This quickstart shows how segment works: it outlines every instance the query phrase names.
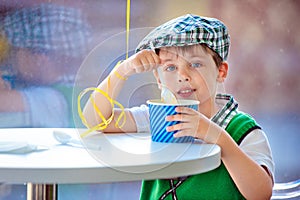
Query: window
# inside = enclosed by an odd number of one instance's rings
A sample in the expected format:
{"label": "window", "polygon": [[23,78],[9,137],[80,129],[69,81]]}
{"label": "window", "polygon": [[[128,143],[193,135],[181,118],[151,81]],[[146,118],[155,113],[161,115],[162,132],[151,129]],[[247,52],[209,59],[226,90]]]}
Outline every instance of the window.
{"label": "window", "polygon": [[[76,127],[81,126],[73,101],[76,103],[77,93],[73,94],[74,86],[78,87],[76,93],[87,86],[95,86],[115,61],[124,55],[126,43],[125,37],[126,25],[126,1],[116,0],[109,1],[59,0],[51,1],[43,0],[17,1],[3,0],[0,5],[0,128],[37,127]],[[240,109],[252,114],[263,127],[269,139],[276,167],[275,176],[276,182],[289,182],[300,178],[299,164],[300,160],[296,154],[299,150],[300,107],[299,102],[300,95],[299,62],[300,44],[298,36],[300,31],[297,20],[299,7],[297,3],[291,0],[281,1],[239,1],[221,2],[217,0],[207,1],[194,0],[185,5],[181,0],[154,1],[131,1],[130,42],[130,49],[132,53],[139,39],[135,34],[140,36],[147,32],[139,32],[139,28],[148,28],[142,30],[148,30],[172,18],[187,12],[219,18],[227,24],[231,37],[231,47],[229,59],[229,76],[226,81],[226,92],[233,94],[240,104]],[[149,78],[149,84],[137,89],[134,84],[141,79],[135,79],[128,83],[128,88],[132,92],[122,94],[121,102],[127,106],[140,104],[144,102],[143,91],[153,91],[153,95],[158,95],[155,87]],[[20,186],[15,186],[0,184],[0,198],[8,199],[15,194],[19,199],[23,199],[24,188]],[[98,59],[94,57],[91,65],[83,64],[84,60],[96,46],[99,53]],[[84,193],[87,188],[82,186]],[[62,196],[65,190],[60,190]]]}

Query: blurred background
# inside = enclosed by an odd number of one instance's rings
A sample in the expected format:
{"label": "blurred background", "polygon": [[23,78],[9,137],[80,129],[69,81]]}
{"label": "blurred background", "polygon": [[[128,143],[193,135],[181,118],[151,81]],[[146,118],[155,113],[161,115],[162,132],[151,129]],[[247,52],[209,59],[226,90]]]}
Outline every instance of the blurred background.
{"label": "blurred background", "polygon": [[[69,127],[80,126],[74,122],[77,112],[72,110],[72,100],[76,94],[72,94],[74,85],[79,89],[89,86],[95,86],[108,72],[117,60],[124,56],[126,49],[125,33],[126,29],[126,0],[28,0],[24,1],[14,0],[0,0],[0,128],[17,127]],[[240,109],[253,115],[265,130],[270,142],[276,167],[275,178],[277,183],[289,182],[300,178],[300,159],[297,154],[300,150],[299,144],[300,138],[300,81],[299,77],[300,71],[300,2],[296,0],[236,0],[218,1],[192,0],[188,1],[178,0],[141,0],[131,1],[130,32],[130,50],[133,50],[141,38],[152,28],[181,15],[188,13],[218,18],[227,25],[231,38],[231,46],[229,58],[229,75],[225,84],[227,92],[233,94],[240,105]],[[68,199],[138,199],[140,182],[127,182],[125,183],[72,185],[59,185],[59,199]],[[35,14],[24,18],[26,10],[38,7],[46,3],[49,11],[49,4],[64,13],[72,13],[73,19],[55,19],[53,23],[70,23],[68,32],[60,34],[44,34],[36,37],[45,39],[39,42],[19,30],[29,30],[25,24],[40,18],[49,17],[53,19],[52,14]],[[145,74],[145,78],[134,78],[127,83],[129,94],[120,97],[120,101],[127,106],[137,105],[145,102],[145,96],[157,95],[157,89],[151,76]],[[0,199],[26,199],[26,189],[25,185],[0,184]],[[64,48],[48,45],[49,37],[64,44]],[[55,25],[44,28],[37,25],[31,28],[36,28],[44,33],[49,33]],[[52,94],[50,98],[42,94]],[[148,84],[141,85],[146,79]],[[64,14],[53,14],[58,17]]]}

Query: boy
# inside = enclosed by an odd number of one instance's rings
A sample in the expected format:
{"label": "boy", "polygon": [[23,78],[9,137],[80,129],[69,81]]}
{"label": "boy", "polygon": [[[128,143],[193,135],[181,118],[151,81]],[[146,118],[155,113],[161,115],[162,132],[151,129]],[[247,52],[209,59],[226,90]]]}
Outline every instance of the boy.
{"label": "boy", "polygon": [[[270,199],[272,193],[274,165],[272,159],[271,151],[266,136],[255,121],[248,115],[238,111],[238,105],[231,95],[223,94],[217,94],[217,85],[223,83],[227,75],[228,69],[227,59],[230,41],[227,29],[223,23],[216,19],[197,16],[188,14],[172,20],[154,29],[138,46],[135,54],[123,62],[111,72],[110,77],[104,80],[98,87],[108,93],[111,98],[115,99],[127,78],[134,74],[153,70],[159,86],[161,83],[156,68],[161,66],[165,85],[173,92],[178,99],[198,99],[200,103],[198,111],[182,107],[177,107],[178,114],[166,117],[167,121],[179,121],[183,123],[168,127],[167,131],[178,131],[173,137],[193,136],[206,142],[219,145],[222,150],[222,165],[215,170],[206,173],[166,180],[159,180],[143,181],[141,195],[141,199],[266,199]],[[148,107],[142,106],[125,110],[127,120],[122,129],[114,127],[114,123],[110,123],[104,132],[136,132],[149,131]],[[95,103],[105,118],[111,117],[112,109],[110,102],[99,93],[94,92]],[[98,125],[102,121],[95,113],[92,103],[88,101],[83,112],[89,125]],[[116,120],[121,111],[115,111],[114,117]],[[155,51],[151,50],[154,45]]]}

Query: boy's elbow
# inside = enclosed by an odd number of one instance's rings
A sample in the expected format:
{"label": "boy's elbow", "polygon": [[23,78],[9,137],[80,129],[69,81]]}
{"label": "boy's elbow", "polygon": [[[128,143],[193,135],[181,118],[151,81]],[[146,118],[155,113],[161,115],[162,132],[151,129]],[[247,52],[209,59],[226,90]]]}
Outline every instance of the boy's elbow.
{"label": "boy's elbow", "polygon": [[87,128],[91,128],[97,125],[98,124],[99,124],[99,121],[98,123],[96,117],[93,111],[92,113],[87,110],[89,109],[84,109],[82,112],[82,113],[80,117],[82,121]]}
{"label": "boy's elbow", "polygon": [[273,189],[272,185],[270,188],[266,190],[264,198],[261,199],[266,199],[267,200],[271,199],[273,190]]}
{"label": "boy's elbow", "polygon": [[271,180],[270,183],[266,183],[266,185],[256,189],[256,192],[252,191],[251,193],[249,190],[248,195],[243,196],[246,197],[244,198],[251,200],[251,199],[256,200],[256,199],[259,200],[267,200],[271,199],[273,191],[273,184]]}

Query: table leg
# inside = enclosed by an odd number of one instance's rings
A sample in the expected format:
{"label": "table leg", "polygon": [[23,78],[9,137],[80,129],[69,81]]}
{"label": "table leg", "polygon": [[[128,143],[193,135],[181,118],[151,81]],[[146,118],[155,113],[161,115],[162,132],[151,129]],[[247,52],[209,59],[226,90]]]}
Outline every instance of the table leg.
{"label": "table leg", "polygon": [[55,184],[39,184],[27,183],[27,200],[56,200],[57,198],[57,185]]}

